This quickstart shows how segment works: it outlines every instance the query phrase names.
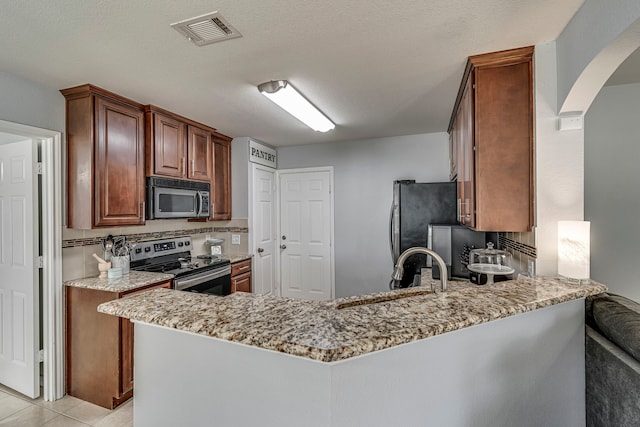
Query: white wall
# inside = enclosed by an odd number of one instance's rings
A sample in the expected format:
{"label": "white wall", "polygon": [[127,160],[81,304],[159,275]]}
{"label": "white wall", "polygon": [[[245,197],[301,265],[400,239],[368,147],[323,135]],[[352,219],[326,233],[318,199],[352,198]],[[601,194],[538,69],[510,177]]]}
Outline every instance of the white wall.
{"label": "white wall", "polygon": [[65,110],[64,97],[56,90],[45,87],[36,83],[8,73],[0,72],[0,120],[8,121],[61,132],[65,131]]}
{"label": "white wall", "polygon": [[387,290],[393,268],[389,246],[389,214],[392,201],[393,181],[401,179],[413,179],[419,182],[433,182],[448,181],[449,168],[448,149],[448,136],[445,132],[396,137],[278,148],[278,170],[322,166],[333,166],[335,182],[335,245],[336,297],[355,295]]}
{"label": "white wall", "polygon": [[640,228],[637,223],[640,212],[640,169],[637,164],[640,157],[640,130],[638,113],[640,109],[640,84],[603,87],[585,117],[585,219],[591,220],[591,278],[607,285],[611,291],[640,302],[640,283],[635,268],[640,260]]}
{"label": "white wall", "polygon": [[536,165],[535,194],[536,216],[535,239],[537,250],[536,271],[538,275],[555,275],[557,271],[557,220],[582,220],[584,200],[583,187],[583,130],[559,131],[557,125],[556,101],[557,96],[556,53],[555,42],[535,46],[535,103],[536,107],[535,128],[536,139],[535,148],[535,159]]}
{"label": "white wall", "polygon": [[231,144],[231,181],[232,195],[231,199],[232,203],[232,218],[248,218],[248,168],[249,157],[248,144],[249,138],[244,137],[242,138],[234,138]]}
{"label": "white wall", "polygon": [[559,112],[578,111],[587,111],[591,103],[605,82],[625,58],[639,46],[640,26],[640,2],[636,0],[586,0],[570,21],[557,39],[558,63],[557,69],[558,87],[558,98],[557,107]]}

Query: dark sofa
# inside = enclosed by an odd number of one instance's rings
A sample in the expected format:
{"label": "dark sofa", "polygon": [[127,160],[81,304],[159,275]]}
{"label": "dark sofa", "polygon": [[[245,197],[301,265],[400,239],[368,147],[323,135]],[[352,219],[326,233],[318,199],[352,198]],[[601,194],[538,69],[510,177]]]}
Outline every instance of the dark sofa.
{"label": "dark sofa", "polygon": [[612,294],[603,294],[586,299],[586,426],[591,427],[611,427],[640,426],[640,304],[621,296]]}

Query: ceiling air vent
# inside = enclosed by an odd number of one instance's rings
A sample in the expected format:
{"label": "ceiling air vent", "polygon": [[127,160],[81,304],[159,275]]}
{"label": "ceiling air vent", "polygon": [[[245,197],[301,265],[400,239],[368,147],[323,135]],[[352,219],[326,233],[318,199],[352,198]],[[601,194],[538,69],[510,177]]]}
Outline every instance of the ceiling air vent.
{"label": "ceiling air vent", "polygon": [[217,12],[213,12],[208,14],[171,24],[172,27],[186,37],[196,45],[201,46],[243,36],[233,27]]}

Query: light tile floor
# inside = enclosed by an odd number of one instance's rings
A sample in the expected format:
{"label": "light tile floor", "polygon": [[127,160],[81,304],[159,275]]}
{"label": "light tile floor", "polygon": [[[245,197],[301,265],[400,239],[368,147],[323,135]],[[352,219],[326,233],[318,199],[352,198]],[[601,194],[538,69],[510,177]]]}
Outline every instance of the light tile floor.
{"label": "light tile floor", "polygon": [[55,402],[46,402],[41,397],[37,399],[32,399],[0,384],[0,426],[18,427],[22,426],[29,427],[43,426],[50,427],[84,427],[88,426],[103,427],[133,427],[133,399],[131,399],[114,410],[109,410],[67,395]]}

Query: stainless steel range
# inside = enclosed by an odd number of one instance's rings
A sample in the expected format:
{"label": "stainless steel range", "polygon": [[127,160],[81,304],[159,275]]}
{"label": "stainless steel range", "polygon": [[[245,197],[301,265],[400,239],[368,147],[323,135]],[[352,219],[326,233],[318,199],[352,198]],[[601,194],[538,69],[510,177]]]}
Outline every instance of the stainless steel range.
{"label": "stainless steel range", "polygon": [[203,255],[196,257],[191,257],[192,241],[190,236],[183,237],[141,242],[136,245],[131,254],[131,269],[138,271],[161,272],[174,274],[173,289],[219,295],[230,295],[231,283],[231,272],[230,261],[208,255]]}

